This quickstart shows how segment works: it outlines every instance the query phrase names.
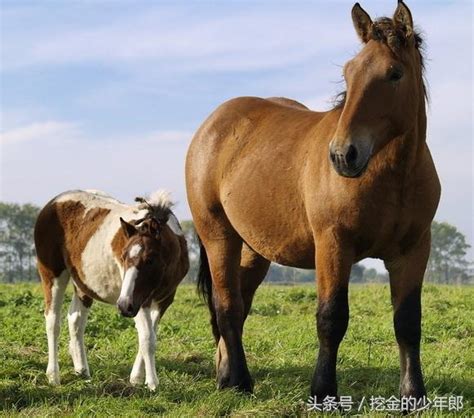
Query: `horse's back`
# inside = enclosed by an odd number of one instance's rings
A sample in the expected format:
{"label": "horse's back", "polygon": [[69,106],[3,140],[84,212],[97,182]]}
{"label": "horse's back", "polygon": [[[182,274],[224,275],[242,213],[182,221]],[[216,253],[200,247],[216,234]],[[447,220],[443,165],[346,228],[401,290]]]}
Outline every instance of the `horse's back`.
{"label": "horse's back", "polygon": [[[314,245],[306,215],[304,196],[301,186],[312,130],[325,115],[310,111],[302,105],[288,99],[274,98],[270,100],[252,97],[240,97],[222,104],[203,124],[194,137],[188,152],[186,163],[186,180],[189,204],[199,233],[207,233],[210,229],[202,225],[208,224],[210,216],[216,224],[230,223],[239,235],[257,252],[265,257],[284,264],[297,264],[311,267],[314,262]],[[271,206],[274,217],[263,216]],[[276,251],[271,244],[277,241],[281,244]]]}
{"label": "horse's back", "polygon": [[120,229],[120,215],[128,219],[138,215],[139,210],[131,208],[108,195],[102,192],[74,190],[63,193],[52,199],[40,212],[35,227],[35,243],[39,265],[48,271],[61,272],[67,269],[71,274],[76,284],[92,291],[92,295],[100,299],[113,302],[120,287],[120,273],[118,255],[114,253],[113,240]]}

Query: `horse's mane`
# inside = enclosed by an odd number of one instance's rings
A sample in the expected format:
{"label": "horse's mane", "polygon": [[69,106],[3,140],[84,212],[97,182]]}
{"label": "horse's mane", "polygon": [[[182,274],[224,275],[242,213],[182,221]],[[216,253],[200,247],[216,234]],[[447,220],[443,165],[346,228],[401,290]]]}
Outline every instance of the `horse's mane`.
{"label": "horse's mane", "polygon": [[[386,17],[381,17],[373,22],[372,31],[370,35],[371,39],[385,43],[397,55],[400,48],[406,46],[406,35],[402,28],[401,28],[394,23],[393,19]],[[415,39],[415,45],[419,53],[421,65],[423,88],[425,98],[428,99],[428,93],[425,81],[425,53],[423,37],[420,30],[415,30],[413,35]],[[344,107],[347,93],[345,90],[338,93],[333,99],[333,109],[338,109]]]}
{"label": "horse's mane", "polygon": [[167,222],[172,211],[172,207],[174,206],[174,202],[171,199],[170,193],[165,190],[159,190],[152,193],[147,197],[136,197],[135,201],[139,203],[138,208],[142,210],[147,208],[148,212],[148,216],[155,218],[161,222]]}

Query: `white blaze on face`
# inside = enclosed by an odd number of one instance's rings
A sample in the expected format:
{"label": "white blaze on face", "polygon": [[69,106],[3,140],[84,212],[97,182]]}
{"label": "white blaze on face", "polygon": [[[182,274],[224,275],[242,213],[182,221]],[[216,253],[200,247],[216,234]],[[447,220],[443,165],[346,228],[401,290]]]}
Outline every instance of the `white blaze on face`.
{"label": "white blaze on face", "polygon": [[126,270],[123,281],[120,295],[119,300],[127,299],[132,301],[132,298],[135,285],[136,279],[138,275],[138,270],[134,265]]}
{"label": "white blaze on face", "polygon": [[142,248],[139,244],[134,244],[130,249],[128,253],[129,257],[132,258],[136,257],[141,252]]}

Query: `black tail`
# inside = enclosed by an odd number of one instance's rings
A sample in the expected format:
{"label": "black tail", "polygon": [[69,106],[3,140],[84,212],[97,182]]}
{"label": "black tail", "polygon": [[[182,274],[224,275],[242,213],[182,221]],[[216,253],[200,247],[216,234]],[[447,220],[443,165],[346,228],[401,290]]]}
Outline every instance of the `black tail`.
{"label": "black tail", "polygon": [[199,237],[198,236],[200,251],[200,263],[197,283],[198,291],[202,296],[207,303],[211,317],[210,323],[211,321],[212,330],[216,343],[219,343],[220,335],[217,323],[216,313],[214,304],[213,299],[213,288],[211,275],[206,251]]}

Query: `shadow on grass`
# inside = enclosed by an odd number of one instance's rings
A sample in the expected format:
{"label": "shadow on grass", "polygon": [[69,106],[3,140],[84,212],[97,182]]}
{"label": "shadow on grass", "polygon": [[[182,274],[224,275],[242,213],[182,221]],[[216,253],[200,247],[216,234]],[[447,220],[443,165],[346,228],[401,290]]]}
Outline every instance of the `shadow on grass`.
{"label": "shadow on grass", "polygon": [[[399,396],[399,367],[349,367],[344,369],[338,369],[338,381],[339,395],[349,395],[358,400],[365,396]],[[268,368],[262,367],[253,369],[253,377],[256,383],[265,380],[273,386],[284,388],[290,383],[304,387],[309,395],[313,371],[313,367],[291,366],[283,366],[278,368]],[[467,378],[457,378],[450,376],[437,376],[425,375],[425,382],[429,396],[462,395],[466,400],[474,399],[474,380]]]}
{"label": "shadow on grass", "polygon": [[[38,377],[34,383],[22,380],[25,376],[24,370],[20,370],[16,373],[10,373],[9,379],[0,383],[0,411],[19,411],[23,409],[47,404],[52,405],[74,405],[77,400],[101,397],[111,397],[130,398],[137,395],[141,398],[149,398],[157,395],[143,386],[134,387],[129,384],[128,380],[132,365],[123,363],[114,366],[113,374],[98,382],[94,372],[101,366],[92,364],[92,381],[88,381],[74,374],[69,366],[63,366],[61,373],[61,385],[56,387],[47,383],[44,370],[45,364],[29,360],[30,371],[35,371]],[[200,395],[198,386],[210,382],[214,379],[212,359],[204,356],[194,354],[182,356],[176,359],[170,358],[158,358],[157,364],[159,377],[163,380],[167,379],[173,382],[162,392],[157,392],[172,402],[178,402],[183,394],[182,382],[191,380],[199,384],[189,388],[188,397],[195,397]],[[156,405],[152,407],[154,413],[164,413]],[[111,368],[97,372],[102,378]],[[175,390],[170,386],[177,386]]]}
{"label": "shadow on grass", "polygon": [[[12,380],[2,382],[0,386],[0,411],[19,411],[25,408],[47,404],[73,406],[77,401],[100,397],[129,398],[138,396],[141,400],[157,396],[143,387],[133,387],[127,382],[131,365],[121,364],[114,371],[116,378],[112,376],[107,380],[100,382],[87,382],[67,371],[62,374],[64,385],[57,387],[48,386],[44,376],[38,379],[38,383],[19,382]],[[179,403],[192,402],[207,398],[210,390],[214,391],[215,375],[213,361],[206,355],[192,355],[174,359],[170,357],[158,359],[158,367],[160,378],[170,380],[159,394],[165,402]],[[339,395],[350,395],[354,401],[360,401],[362,397],[379,396],[389,397],[393,395],[398,396],[399,369],[395,367],[355,367],[338,370]],[[313,371],[311,367],[284,365],[280,367],[260,367],[252,368],[253,378],[257,384],[261,384],[255,395],[258,400],[263,401],[270,399],[274,396],[274,389],[279,388],[284,391],[291,389],[301,390],[303,398],[309,394],[312,375]],[[464,400],[473,399],[473,380],[455,378],[448,376],[426,376],[428,394],[464,396]],[[157,404],[143,404],[144,413],[165,413],[167,407]],[[189,384],[189,377],[194,384]]]}

